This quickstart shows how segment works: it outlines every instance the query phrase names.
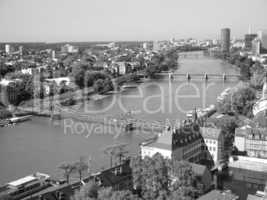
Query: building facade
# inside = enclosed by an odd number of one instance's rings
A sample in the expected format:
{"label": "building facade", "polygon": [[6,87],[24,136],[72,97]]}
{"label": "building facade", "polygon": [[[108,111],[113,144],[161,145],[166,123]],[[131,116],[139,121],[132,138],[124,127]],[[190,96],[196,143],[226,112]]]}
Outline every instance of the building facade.
{"label": "building facade", "polygon": [[5,46],[5,53],[8,54],[10,53],[10,46],[11,45],[7,44]]}
{"label": "building facade", "polygon": [[258,31],[258,36],[261,41],[261,47],[265,50],[267,50],[267,30],[262,30]]}
{"label": "building facade", "polygon": [[260,55],[261,51],[261,42],[259,38],[255,38],[252,42],[252,53],[255,55]]}
{"label": "building facade", "polygon": [[223,161],[224,153],[223,155],[224,145],[224,138],[221,129],[214,128],[208,127],[202,127],[201,129],[201,133],[203,137],[205,144],[210,155],[214,163],[219,163],[222,159]]}
{"label": "building facade", "polygon": [[230,51],[230,29],[228,28],[225,28],[221,29],[221,51],[224,53],[229,53]]}
{"label": "building facade", "polygon": [[207,151],[205,147],[204,141],[201,134],[199,126],[195,123],[189,122],[182,126],[174,129],[168,128],[161,134],[156,142],[147,143],[143,143],[140,147],[141,147],[141,154],[143,158],[146,156],[152,157],[155,153],[161,153],[165,158],[174,159],[179,161],[184,160],[194,163],[199,163],[206,158],[206,153]]}
{"label": "building facade", "polygon": [[247,152],[247,155],[251,157],[263,158],[267,159],[267,129],[265,128],[253,128],[249,126],[244,126],[235,130],[235,139],[234,143],[238,150],[243,152]]}
{"label": "building facade", "polygon": [[231,190],[241,198],[239,199],[246,199],[249,193],[250,194],[254,194],[258,191],[263,191],[264,189],[267,178],[267,160],[265,159],[255,158],[243,156],[238,156],[234,159],[230,158],[228,163],[229,177],[224,183],[224,187],[225,189],[229,189]]}
{"label": "building facade", "polygon": [[245,34],[244,39],[244,43],[245,41],[244,46],[245,49],[250,51],[251,49],[252,51],[252,42],[257,36],[257,34]]}
{"label": "building facade", "polygon": [[263,127],[267,127],[267,117],[266,119],[267,113],[267,80],[265,77],[265,81],[263,85],[262,94],[261,98],[253,105],[253,110],[254,120],[258,126]]}

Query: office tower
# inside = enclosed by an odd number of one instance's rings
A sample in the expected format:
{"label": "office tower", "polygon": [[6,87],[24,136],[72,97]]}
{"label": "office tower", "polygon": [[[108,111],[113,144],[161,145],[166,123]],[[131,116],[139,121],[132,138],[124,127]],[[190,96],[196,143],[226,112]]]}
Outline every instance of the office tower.
{"label": "office tower", "polygon": [[154,41],[153,44],[153,51],[159,51],[160,50],[160,46],[158,41]]}
{"label": "office tower", "polygon": [[255,55],[259,55],[261,52],[261,42],[259,38],[255,38],[252,42],[252,53]]}
{"label": "office tower", "polygon": [[230,51],[230,29],[228,28],[225,28],[221,29],[221,51],[225,53],[229,53]]}
{"label": "office tower", "polygon": [[19,46],[19,53],[21,57],[23,54],[23,46]]}
{"label": "office tower", "polygon": [[267,30],[262,30],[258,32],[258,36],[261,42],[261,47],[265,52],[267,49]]}
{"label": "office tower", "polygon": [[245,46],[246,51],[247,50],[251,50],[252,48],[252,42],[257,36],[257,34],[245,34],[244,38]]}
{"label": "office tower", "polygon": [[143,49],[147,50],[148,49],[148,45],[145,41],[142,46],[143,46]]}
{"label": "office tower", "polygon": [[55,50],[52,50],[51,52],[51,56],[54,61],[55,58]]}
{"label": "office tower", "polygon": [[5,45],[5,50],[6,54],[9,54],[10,52],[10,45],[8,44]]}

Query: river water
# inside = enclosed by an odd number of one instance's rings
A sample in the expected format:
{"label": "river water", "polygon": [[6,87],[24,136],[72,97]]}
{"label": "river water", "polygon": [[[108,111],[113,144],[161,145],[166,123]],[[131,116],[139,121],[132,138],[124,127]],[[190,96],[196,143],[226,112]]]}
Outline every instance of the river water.
{"label": "river water", "polygon": [[[58,123],[51,122],[50,119],[36,117],[25,123],[19,124],[12,128],[0,128],[0,184],[2,184],[38,171],[50,174],[58,174],[61,172],[56,168],[61,162],[73,162],[78,160],[82,156],[92,159],[91,164],[92,168],[97,169],[108,166],[109,157],[103,153],[103,149],[107,146],[119,143],[127,143],[129,154],[135,154],[139,152],[138,144],[152,135],[136,131],[132,133],[125,133],[120,130],[78,121],[74,119],[65,119]],[[129,89],[123,92],[112,95],[100,100],[87,102],[83,107],[77,107],[71,111],[75,118],[79,117],[80,113],[84,113],[91,117],[109,115],[117,117],[126,112],[131,111],[134,118],[142,119],[147,121],[151,121],[163,122],[167,119],[171,121],[182,121],[185,117],[185,112],[195,107],[199,107],[203,108],[215,103],[217,95],[224,89],[238,83],[235,79],[223,81],[221,76],[212,78],[206,82],[202,80],[202,77],[196,77],[192,76],[192,80],[188,83],[184,77],[177,77],[171,82],[167,76],[154,80],[146,81],[140,84],[139,87]],[[190,51],[188,56],[179,60],[180,66],[177,72],[182,73],[238,74],[238,71],[232,66],[217,59],[204,56],[200,51],[197,56],[190,56]]]}

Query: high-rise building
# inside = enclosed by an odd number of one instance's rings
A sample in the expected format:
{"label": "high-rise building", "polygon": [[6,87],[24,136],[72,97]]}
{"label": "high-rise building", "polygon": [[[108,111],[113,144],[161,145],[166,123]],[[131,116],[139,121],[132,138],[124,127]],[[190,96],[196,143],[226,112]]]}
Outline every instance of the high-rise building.
{"label": "high-rise building", "polygon": [[148,49],[148,45],[145,41],[142,46],[143,48],[143,49],[147,50]]}
{"label": "high-rise building", "polygon": [[252,41],[252,53],[255,55],[259,55],[261,52],[261,42],[259,38],[258,37],[256,38]]}
{"label": "high-rise building", "polygon": [[51,52],[51,56],[54,61],[55,58],[55,50],[52,50]]}
{"label": "high-rise building", "polygon": [[267,30],[261,30],[258,32],[258,36],[261,41],[262,48],[267,49]]}
{"label": "high-rise building", "polygon": [[23,54],[23,46],[19,46],[19,53],[21,57]]}
{"label": "high-rise building", "polygon": [[6,54],[9,54],[10,52],[10,45],[8,44],[5,45],[5,50]]}
{"label": "high-rise building", "polygon": [[229,53],[230,51],[230,29],[228,28],[225,28],[221,29],[221,51],[225,53]]}
{"label": "high-rise building", "polygon": [[244,38],[245,46],[244,46],[246,50],[252,50],[252,42],[257,36],[257,34],[245,34]]}
{"label": "high-rise building", "polygon": [[159,51],[160,49],[160,45],[158,41],[154,41],[153,44],[153,51]]}

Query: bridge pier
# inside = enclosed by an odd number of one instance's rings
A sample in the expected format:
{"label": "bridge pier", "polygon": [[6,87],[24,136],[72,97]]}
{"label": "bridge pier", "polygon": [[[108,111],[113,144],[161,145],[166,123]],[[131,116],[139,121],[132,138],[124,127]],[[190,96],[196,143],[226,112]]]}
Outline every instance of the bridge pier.
{"label": "bridge pier", "polygon": [[188,74],[187,72],[186,77],[189,82],[191,79],[191,77],[189,73]]}
{"label": "bridge pier", "polygon": [[173,72],[169,72],[169,80],[173,80],[174,79]]}
{"label": "bridge pier", "polygon": [[204,79],[207,80],[208,80],[208,76],[206,72],[204,75]]}
{"label": "bridge pier", "polygon": [[225,80],[226,82],[226,75],[227,74],[223,73],[223,78],[222,76],[224,82]]}

